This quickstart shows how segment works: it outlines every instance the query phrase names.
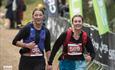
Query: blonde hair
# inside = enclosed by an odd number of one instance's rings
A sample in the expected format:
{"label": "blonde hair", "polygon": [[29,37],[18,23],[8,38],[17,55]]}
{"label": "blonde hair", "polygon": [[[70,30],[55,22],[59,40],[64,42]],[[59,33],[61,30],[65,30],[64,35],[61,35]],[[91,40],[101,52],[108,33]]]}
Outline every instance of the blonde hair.
{"label": "blonde hair", "polygon": [[45,5],[43,4],[38,4],[36,8],[41,9],[45,10],[43,9],[45,9]]}

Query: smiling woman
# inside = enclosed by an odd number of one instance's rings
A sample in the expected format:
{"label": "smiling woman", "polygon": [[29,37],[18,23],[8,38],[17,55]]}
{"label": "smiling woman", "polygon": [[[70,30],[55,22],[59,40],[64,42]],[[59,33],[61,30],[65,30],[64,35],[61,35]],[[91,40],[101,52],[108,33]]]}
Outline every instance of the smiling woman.
{"label": "smiling woman", "polygon": [[75,15],[74,17],[73,15],[72,22],[72,27],[75,29],[73,30],[81,31],[82,30],[83,22],[83,17],[80,15]]}
{"label": "smiling woman", "polygon": [[43,24],[44,15],[44,11],[41,9],[37,8],[33,11],[32,15],[34,27],[38,28],[37,29],[41,28],[41,27]]}
{"label": "smiling woman", "polygon": [[[44,54],[46,53],[47,60],[48,60],[50,53],[50,33],[48,29],[43,25],[44,14],[43,10],[39,9],[40,8],[36,8],[33,10],[32,17],[32,21],[30,22],[21,29],[15,37],[12,43],[12,44],[16,46],[21,47],[20,53],[21,55],[19,66],[19,70],[45,70],[45,64],[46,66],[45,59],[46,61]],[[22,39],[23,41],[23,42],[21,41]]]}
{"label": "smiling woman", "polygon": [[[61,34],[57,39],[53,46],[53,48],[48,62],[49,66],[48,64],[48,70],[52,70],[52,65],[54,58],[56,54],[60,48],[63,48],[61,56],[59,58],[59,70],[86,70],[86,61],[90,62],[91,61],[94,59],[95,55],[94,47],[93,47],[90,37],[87,36],[87,33],[82,30],[83,18],[81,15],[74,15],[72,18],[72,27],[70,28],[66,31],[61,33]],[[86,47],[87,54],[88,55],[84,56],[85,49]],[[62,44],[63,46],[63,47],[61,46]]]}

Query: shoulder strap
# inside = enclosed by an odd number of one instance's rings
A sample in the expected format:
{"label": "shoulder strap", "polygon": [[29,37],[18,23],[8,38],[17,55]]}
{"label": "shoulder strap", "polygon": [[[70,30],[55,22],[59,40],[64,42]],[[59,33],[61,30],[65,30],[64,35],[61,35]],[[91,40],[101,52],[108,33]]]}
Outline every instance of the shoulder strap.
{"label": "shoulder strap", "polygon": [[[32,26],[31,22],[30,21],[26,26],[25,25],[23,29],[27,29],[25,31],[26,37],[25,35],[26,39],[25,37],[24,42],[28,43],[34,40],[34,38],[29,38],[32,37],[36,34],[35,33],[34,28],[33,30],[31,26]],[[32,33],[31,34],[31,32],[32,32]]]}
{"label": "shoulder strap", "polygon": [[[66,34],[67,32],[66,37],[66,38],[64,42],[64,46],[68,46],[67,45],[70,40],[72,33],[72,29],[70,27],[68,30],[67,28]],[[83,31],[82,38],[83,45],[86,45],[87,41],[87,33]]]}
{"label": "shoulder strap", "polygon": [[66,34],[66,38],[64,42],[64,46],[68,46],[67,45],[70,40],[72,33],[72,29],[70,27],[68,30],[67,28]]}
{"label": "shoulder strap", "polygon": [[41,50],[43,51],[45,47],[45,45],[43,44],[45,44],[46,32],[44,27],[42,27],[42,30],[40,32],[40,36],[39,43],[38,43]]}
{"label": "shoulder strap", "polygon": [[83,45],[86,45],[87,41],[87,37],[88,37],[86,32],[83,31],[82,38]]}
{"label": "shoulder strap", "polygon": [[[32,24],[31,23],[29,24],[30,28],[30,32],[31,30],[30,35],[35,35],[33,36],[35,40],[35,42],[38,44],[40,51],[41,49],[42,53],[45,48],[45,44],[44,46],[46,35],[46,31],[44,26],[42,26],[42,27],[39,34],[39,40],[37,40],[36,37],[36,32],[34,28],[32,28]],[[37,34],[37,36],[38,36],[38,35]],[[39,44],[38,42],[39,41]]]}

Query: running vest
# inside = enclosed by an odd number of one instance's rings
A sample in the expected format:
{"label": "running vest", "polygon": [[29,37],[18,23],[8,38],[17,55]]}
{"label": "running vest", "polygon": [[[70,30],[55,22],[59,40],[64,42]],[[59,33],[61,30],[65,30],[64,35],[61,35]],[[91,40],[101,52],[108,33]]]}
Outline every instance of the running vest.
{"label": "running vest", "polygon": [[[69,30],[68,28],[66,32],[67,32],[66,38],[64,42],[63,46],[67,46],[67,45],[69,42],[71,38],[72,33],[72,29],[70,27]],[[86,45],[87,41],[87,33],[83,31],[81,32],[83,32],[82,36],[82,40],[84,47]]]}
{"label": "running vest", "polygon": [[[71,37],[72,33],[72,29],[70,28],[66,31],[67,35],[66,33],[66,38],[63,44],[63,47],[68,47],[68,45],[70,42]],[[83,47],[81,48],[85,47],[85,46],[87,42],[87,33],[83,31],[82,32],[82,43]],[[66,58],[63,56],[68,56],[66,52],[65,54],[64,50],[61,57],[62,57],[62,59]]]}
{"label": "running vest", "polygon": [[[40,41],[36,44],[38,45],[41,52],[43,53],[43,51],[45,48],[44,43],[46,35],[45,27],[43,25],[40,31],[39,38],[40,39],[36,41],[38,41]],[[29,43],[30,42],[35,41],[37,40],[35,39],[36,37],[36,31],[32,24],[31,22],[29,25],[30,29],[29,33],[30,32],[28,37],[22,41],[26,42],[24,43]]]}

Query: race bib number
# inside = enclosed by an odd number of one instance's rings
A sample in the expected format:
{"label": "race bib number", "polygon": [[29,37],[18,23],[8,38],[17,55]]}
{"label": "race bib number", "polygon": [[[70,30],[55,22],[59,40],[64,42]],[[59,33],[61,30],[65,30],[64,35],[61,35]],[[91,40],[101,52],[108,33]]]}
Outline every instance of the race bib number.
{"label": "race bib number", "polygon": [[40,50],[37,45],[31,50],[31,56],[42,56],[43,55],[41,51]]}
{"label": "race bib number", "polygon": [[82,53],[82,44],[81,43],[79,44],[68,44],[68,55],[81,55]]}

